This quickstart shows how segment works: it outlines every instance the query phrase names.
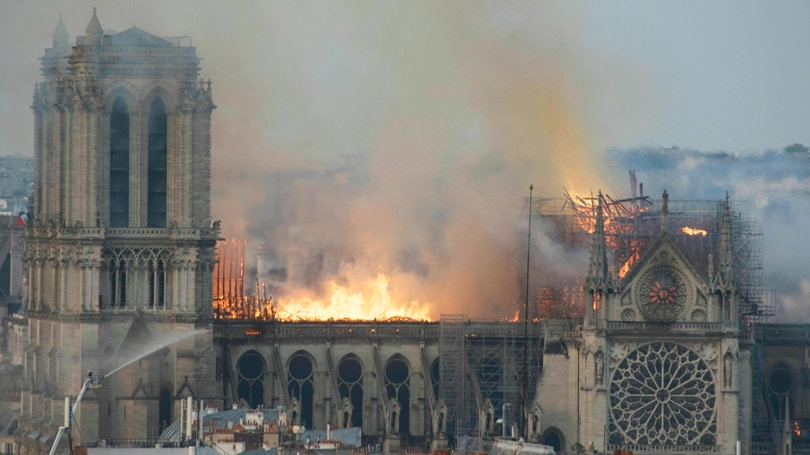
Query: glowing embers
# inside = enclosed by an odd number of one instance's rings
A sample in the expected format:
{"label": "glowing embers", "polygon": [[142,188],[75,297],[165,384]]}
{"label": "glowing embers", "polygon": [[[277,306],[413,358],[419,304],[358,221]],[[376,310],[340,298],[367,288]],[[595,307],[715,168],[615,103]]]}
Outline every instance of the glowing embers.
{"label": "glowing embers", "polygon": [[356,284],[350,289],[333,281],[328,284],[328,293],[324,296],[305,295],[299,296],[289,296],[279,300],[275,318],[283,320],[387,320],[395,319],[429,320],[432,309],[430,304],[426,302],[399,300],[392,296],[389,286],[390,279],[386,274],[378,273],[376,277]]}
{"label": "glowing embers", "polygon": [[274,319],[272,297],[268,297],[264,288],[260,290],[257,282],[253,295],[244,295],[244,259],[246,244],[244,240],[232,240],[219,243],[217,249],[217,262],[214,269],[213,298],[213,307],[214,317],[220,319],[247,319],[270,320]]}
{"label": "glowing embers", "polygon": [[700,229],[692,228],[687,226],[683,226],[681,229],[682,232],[688,235],[697,236],[702,236],[704,237],[708,235],[708,231]]}

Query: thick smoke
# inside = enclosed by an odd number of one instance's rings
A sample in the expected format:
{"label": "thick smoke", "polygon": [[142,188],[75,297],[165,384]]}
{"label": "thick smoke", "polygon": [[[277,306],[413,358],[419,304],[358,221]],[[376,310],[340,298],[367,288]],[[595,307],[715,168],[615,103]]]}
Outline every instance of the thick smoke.
{"label": "thick smoke", "polygon": [[[473,317],[503,317],[513,314],[513,304],[520,296],[521,260],[526,250],[520,230],[526,227],[521,215],[529,182],[534,182],[536,194],[556,195],[565,187],[587,189],[598,181],[597,143],[579,98],[596,89],[578,80],[577,53],[576,40],[560,44],[559,38],[572,36],[535,10],[530,28],[512,11],[439,4],[423,10],[403,5],[331,10],[327,21],[316,10],[286,12],[268,24],[283,46],[256,47],[278,72],[263,88],[266,98],[258,98],[255,116],[266,116],[263,160],[236,152],[218,165],[218,184],[234,218],[247,220],[245,232],[235,232],[269,248],[269,255],[287,270],[287,280],[278,291],[283,303],[284,293],[336,279],[352,287],[382,272],[391,275],[392,293],[400,300],[429,301],[437,305],[434,315],[463,312]],[[301,36],[299,27],[314,19],[321,22],[311,36]]]}
{"label": "thick smoke", "polygon": [[[83,33],[95,5],[103,28],[117,32],[134,25],[158,36],[189,35],[202,59],[202,76],[214,80],[215,112],[213,138],[213,213],[222,222],[225,237],[248,239],[254,252],[263,249],[260,274],[279,278],[278,294],[301,288],[317,291],[331,278],[350,285],[382,272],[391,275],[391,290],[399,299],[435,302],[435,314],[464,312],[471,317],[500,317],[513,314],[511,304],[520,298],[525,250],[525,199],[530,182],[535,185],[534,196],[559,195],[563,187],[575,192],[612,187],[596,152],[618,138],[614,132],[628,125],[644,125],[644,108],[622,106],[623,92],[641,99],[650,82],[623,70],[607,56],[591,55],[580,40],[587,27],[576,7],[536,3],[415,2],[361,3],[143,1],[63,1],[3,2],[3,33],[5,43],[17,43],[14,65],[4,66],[4,80],[20,88],[3,96],[30,93],[38,63],[61,10],[72,39]],[[565,251],[546,247],[540,225],[534,243],[548,263],[572,264]],[[17,131],[31,131],[30,122],[19,120],[19,110],[28,108],[30,96],[10,101]],[[9,143],[27,154],[33,146],[27,138],[10,138]]]}

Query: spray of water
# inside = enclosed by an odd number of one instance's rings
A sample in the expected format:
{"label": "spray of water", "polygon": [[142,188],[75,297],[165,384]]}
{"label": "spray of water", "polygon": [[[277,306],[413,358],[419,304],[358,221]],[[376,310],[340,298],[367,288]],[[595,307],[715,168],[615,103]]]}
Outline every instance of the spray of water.
{"label": "spray of water", "polygon": [[125,362],[103,375],[103,379],[111,375],[134,362],[162,349],[182,340],[207,332],[206,328],[192,331],[179,333],[175,333],[153,339],[148,342],[136,347],[135,353]]}

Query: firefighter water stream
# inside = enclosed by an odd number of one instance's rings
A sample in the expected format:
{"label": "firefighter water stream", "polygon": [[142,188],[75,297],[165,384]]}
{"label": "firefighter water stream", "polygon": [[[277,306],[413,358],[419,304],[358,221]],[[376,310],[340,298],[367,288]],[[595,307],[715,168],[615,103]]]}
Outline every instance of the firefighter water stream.
{"label": "firefighter water stream", "polygon": [[164,336],[155,337],[149,342],[139,347],[135,354],[131,356],[128,360],[102,376],[104,379],[127,366],[159,350],[178,342],[201,334],[207,332],[206,328],[185,332],[168,334]]}

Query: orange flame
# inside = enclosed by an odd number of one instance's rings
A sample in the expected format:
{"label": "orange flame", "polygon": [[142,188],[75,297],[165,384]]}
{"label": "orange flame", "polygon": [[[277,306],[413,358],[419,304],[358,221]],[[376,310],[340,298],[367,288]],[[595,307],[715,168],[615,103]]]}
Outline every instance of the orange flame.
{"label": "orange flame", "polygon": [[302,293],[293,296],[287,295],[277,301],[267,295],[267,288],[256,280],[253,291],[245,294],[245,260],[246,240],[234,240],[219,242],[214,273],[213,294],[213,304],[214,316],[219,319],[275,320],[291,321],[310,320],[316,321],[335,320],[389,320],[396,319],[429,321],[434,306],[426,302],[399,300],[392,295],[389,288],[390,276],[379,272],[374,279],[354,279],[352,286],[343,286],[334,281],[328,283],[329,294],[323,297],[307,295]]}
{"label": "orange flame", "polygon": [[793,424],[793,431],[795,435],[800,436],[801,436],[801,431],[800,426],[798,421],[794,421]]}
{"label": "orange flame", "polygon": [[630,254],[627,260],[620,269],[618,274],[619,278],[624,278],[630,270],[635,263],[639,260],[640,256],[640,251],[637,249],[635,249],[630,252]]}
{"label": "orange flame", "polygon": [[680,230],[688,235],[694,236],[699,235],[705,237],[709,233],[705,230],[697,229],[686,226],[682,227]]}
{"label": "orange flame", "polygon": [[396,319],[429,320],[433,307],[430,303],[415,301],[397,301],[391,294],[389,288],[389,277],[383,273],[378,273],[376,277],[368,280],[358,289],[350,289],[333,281],[329,283],[330,294],[324,298],[306,296],[280,299],[276,314],[276,318],[280,320],[327,320],[331,319],[340,320],[385,320]]}

